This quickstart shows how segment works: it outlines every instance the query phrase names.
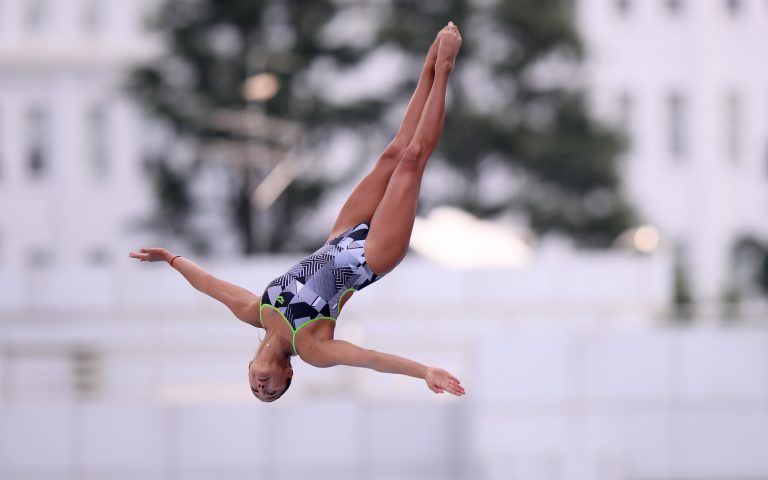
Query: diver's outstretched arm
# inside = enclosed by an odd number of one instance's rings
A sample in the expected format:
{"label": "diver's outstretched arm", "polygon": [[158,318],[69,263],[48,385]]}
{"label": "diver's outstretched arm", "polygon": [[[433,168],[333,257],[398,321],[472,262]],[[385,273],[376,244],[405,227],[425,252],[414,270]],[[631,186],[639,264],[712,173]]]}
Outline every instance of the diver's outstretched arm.
{"label": "diver's outstretched arm", "polygon": [[260,328],[259,314],[260,297],[253,293],[243,288],[215,277],[204,270],[193,261],[181,256],[175,255],[163,248],[143,248],[136,252],[130,252],[128,256],[143,262],[154,262],[163,261],[170,264],[197,290],[219,301],[229,308],[236,317],[244,322]]}
{"label": "diver's outstretched arm", "polygon": [[462,396],[465,392],[458,379],[445,370],[435,367],[429,367],[409,359],[390,354],[362,348],[347,341],[333,339],[321,342],[308,351],[302,353],[302,359],[316,367],[328,367],[340,365],[344,365],[367,368],[384,373],[400,374],[422,379],[426,381],[428,388],[436,393],[442,393],[446,391],[457,396]]}

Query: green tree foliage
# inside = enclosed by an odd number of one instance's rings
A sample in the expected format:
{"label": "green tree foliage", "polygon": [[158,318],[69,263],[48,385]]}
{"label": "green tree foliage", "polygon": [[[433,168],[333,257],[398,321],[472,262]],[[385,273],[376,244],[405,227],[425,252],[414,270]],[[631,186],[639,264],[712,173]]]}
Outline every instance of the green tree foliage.
{"label": "green tree foliage", "polygon": [[[455,2],[400,0],[395,2],[380,37],[380,42],[393,42],[417,56],[428,41],[429,34],[450,18],[461,27],[464,40],[455,76],[459,78],[452,86],[452,97],[447,109],[445,132],[439,147],[441,156],[467,179],[467,187],[448,200],[482,216],[510,209],[525,213],[534,231],[541,233],[556,231],[568,234],[584,245],[605,246],[633,222],[633,214],[621,196],[617,160],[623,148],[622,136],[592,119],[587,109],[583,93],[573,83],[574,73],[583,56],[582,46],[572,23],[567,2],[559,0],[504,0],[485,2]],[[488,200],[477,186],[485,172],[494,172],[493,165],[507,169],[520,180],[504,199]],[[478,94],[486,91],[497,92],[490,103]]]}
{"label": "green tree foliage", "polygon": [[[281,87],[275,96],[257,106],[257,113],[272,118],[292,119],[312,126],[303,141],[311,144],[321,142],[338,123],[331,118],[319,119],[318,112],[329,111],[304,88],[297,77],[308,68],[312,60],[325,55],[354,61],[356,57],[343,49],[324,49],[314,40],[337,9],[328,1],[306,2],[183,0],[168,0],[153,18],[153,26],[162,36],[167,51],[155,60],[136,69],[129,80],[129,89],[152,114],[171,125],[177,138],[191,145],[186,154],[173,151],[156,152],[152,159],[156,178],[155,186],[159,201],[164,204],[158,213],[164,220],[153,224],[186,238],[200,238],[203,234],[192,229],[191,215],[198,206],[188,184],[192,182],[201,162],[212,161],[204,153],[206,146],[222,141],[248,149],[254,142],[272,148],[269,138],[254,139],[240,131],[218,125],[214,120],[219,112],[246,112],[249,106],[243,94],[245,78],[267,71],[277,76]],[[273,251],[294,247],[281,242],[281,238],[291,238],[301,211],[316,205],[328,185],[321,179],[299,179],[290,185],[268,215],[258,215],[251,202],[251,194],[255,186],[274,166],[274,159],[252,162],[231,168],[231,184],[222,185],[222,190],[230,191],[229,212],[246,254],[261,249]],[[259,246],[254,235],[255,228],[271,231],[271,236]],[[349,107],[347,119],[359,118],[365,109]],[[171,191],[182,192],[166,203]]]}
{"label": "green tree foliage", "polygon": [[[394,105],[404,105],[413,90],[423,56],[438,30],[451,19],[461,27],[464,42],[450,92],[444,133],[436,155],[460,175],[465,186],[426,202],[450,202],[485,217],[508,211],[521,212],[537,232],[563,232],[585,245],[606,245],[632,222],[632,214],[620,195],[616,160],[623,146],[620,136],[590,118],[582,92],[570,83],[583,51],[563,0],[428,0],[396,0],[372,3],[332,1],[168,0],[154,22],[163,35],[168,51],[161,58],[133,72],[132,90],[152,112],[173,125],[179,135],[201,143],[224,139],[231,142],[245,142],[243,136],[215,126],[211,119],[217,110],[246,110],[241,88],[245,77],[265,70],[277,74],[282,86],[276,96],[258,106],[269,117],[296,120],[305,128],[300,142],[311,149],[342,127],[368,133],[373,129],[391,135],[395,126],[387,123]],[[341,72],[358,67],[379,46],[395,49],[411,60],[412,69],[400,72],[399,84],[391,95],[375,96],[335,102],[312,83],[313,67],[325,61]],[[271,218],[279,218],[271,240],[260,248],[283,249],[277,238],[290,236],[303,210],[315,207],[329,183],[300,177],[282,195]],[[258,248],[252,236],[254,216],[248,193],[269,168],[252,165],[235,169],[231,211],[247,252]],[[344,29],[363,17],[376,20],[366,39],[344,42],[327,41],[327,28]],[[499,167],[515,180],[503,197],[490,198],[482,187],[485,176]],[[188,213],[190,207],[180,207],[180,214]],[[266,220],[256,218],[260,229]]]}

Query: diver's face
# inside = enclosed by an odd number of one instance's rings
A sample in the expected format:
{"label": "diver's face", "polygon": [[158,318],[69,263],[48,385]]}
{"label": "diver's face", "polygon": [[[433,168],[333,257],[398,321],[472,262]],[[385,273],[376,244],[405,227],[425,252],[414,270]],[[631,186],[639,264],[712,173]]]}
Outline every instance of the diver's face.
{"label": "diver's face", "polygon": [[293,372],[291,368],[283,368],[278,365],[262,366],[256,365],[253,361],[249,363],[249,381],[252,391],[256,397],[265,402],[269,402],[274,400],[285,390],[288,378],[292,377]]}

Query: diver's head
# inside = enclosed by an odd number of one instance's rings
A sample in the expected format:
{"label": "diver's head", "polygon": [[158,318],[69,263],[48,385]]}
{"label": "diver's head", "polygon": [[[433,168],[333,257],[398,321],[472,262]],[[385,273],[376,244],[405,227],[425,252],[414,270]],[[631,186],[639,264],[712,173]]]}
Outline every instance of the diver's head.
{"label": "diver's head", "polygon": [[280,398],[290,386],[293,374],[289,354],[282,354],[279,349],[272,350],[270,343],[264,341],[251,362],[249,362],[248,373],[251,390],[258,399],[265,402],[271,402]]}

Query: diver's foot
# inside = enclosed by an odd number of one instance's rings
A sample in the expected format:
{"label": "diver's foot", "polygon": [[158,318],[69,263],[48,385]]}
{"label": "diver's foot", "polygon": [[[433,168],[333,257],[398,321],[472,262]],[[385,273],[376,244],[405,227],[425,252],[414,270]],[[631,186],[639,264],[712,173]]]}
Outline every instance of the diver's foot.
{"label": "diver's foot", "polygon": [[458,27],[450,21],[447,26],[443,28],[438,35],[440,41],[437,54],[437,63],[446,64],[452,69],[457,55],[461,45],[462,39]]}
{"label": "diver's foot", "polygon": [[446,30],[451,28],[450,25],[446,25],[438,32],[428,52],[427,57],[426,63],[433,67],[437,59],[439,46],[442,32]]}

